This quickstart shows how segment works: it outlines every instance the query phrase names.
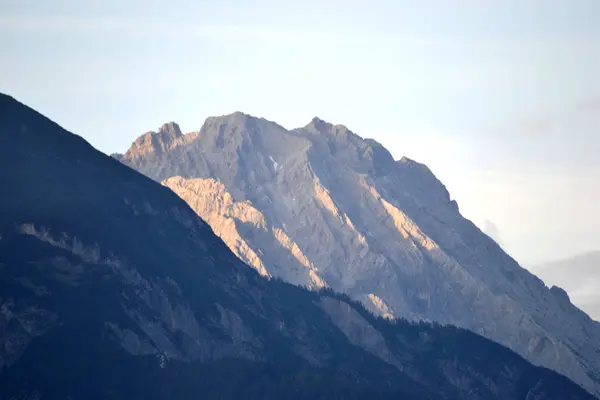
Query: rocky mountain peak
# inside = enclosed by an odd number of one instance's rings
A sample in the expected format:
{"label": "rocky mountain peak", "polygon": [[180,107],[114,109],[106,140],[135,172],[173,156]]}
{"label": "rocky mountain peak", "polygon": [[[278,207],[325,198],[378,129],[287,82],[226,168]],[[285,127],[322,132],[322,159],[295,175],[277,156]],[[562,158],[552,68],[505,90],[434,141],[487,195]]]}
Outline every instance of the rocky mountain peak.
{"label": "rocky mountain peak", "polygon": [[423,177],[428,176],[432,179],[437,179],[431,170],[424,164],[410,158],[403,156],[400,160],[396,161],[397,164],[402,166],[404,169],[409,170]]}
{"label": "rocky mountain peak", "polygon": [[[312,292],[272,279],[264,279],[238,260],[173,190],[177,190],[201,213],[218,218],[208,222],[222,228],[221,234],[244,255],[254,247],[257,267],[265,255],[279,251],[278,264],[264,263],[289,273],[296,269],[297,284],[323,286],[318,274],[323,263],[314,250],[323,249],[346,266],[335,240],[352,240],[368,260],[387,272],[381,256],[366,255],[373,241],[362,236],[363,220],[345,207],[344,197],[327,185],[331,177],[311,173],[303,152],[294,160],[284,159],[277,146],[255,149],[256,159],[234,159],[208,148],[215,157],[201,161],[200,140],[180,141],[148,156],[146,160],[163,162],[165,154],[179,160],[195,157],[196,173],[214,172],[215,178],[170,178],[165,183],[172,191],[124,166],[25,106],[0,95],[0,176],[6,196],[0,196],[0,399],[134,398],[164,398],[193,399],[201,392],[208,398],[233,399],[247,398],[278,399],[293,393],[294,398],[512,399],[522,398],[587,399],[592,397],[560,375],[527,363],[512,352],[473,333],[451,327],[380,321],[346,296],[327,291]],[[404,214],[379,194],[384,189],[365,179],[365,200],[382,212],[388,212],[396,228],[412,235],[413,242],[434,248]],[[240,200],[229,190],[244,179],[252,187],[239,186],[237,191],[266,196],[265,205]],[[258,151],[268,151],[269,180],[257,185],[251,174],[266,160]],[[238,180],[220,180],[218,174],[230,171],[233,161],[246,163]],[[382,312],[394,312],[375,292],[367,297]],[[360,277],[360,271],[347,271],[348,286]],[[173,136],[174,126],[150,136]],[[322,235],[327,224],[343,230]],[[374,233],[382,221],[376,218],[370,228]],[[299,185],[284,187],[294,176]],[[309,247],[304,239],[313,239],[318,246]],[[322,270],[334,279],[336,270]],[[350,201],[358,191],[344,193]],[[395,281],[392,275],[378,287]],[[285,217],[297,213],[296,223]]]}
{"label": "rocky mountain peak", "polygon": [[164,124],[160,127],[157,133],[153,133],[156,135],[162,135],[166,138],[174,139],[183,136],[183,134],[178,124],[172,121]]}
{"label": "rocky mountain peak", "polygon": [[313,130],[317,132],[322,132],[327,130],[333,125],[315,116],[304,128],[308,130]]}
{"label": "rocky mountain peak", "polygon": [[349,130],[346,126],[342,125],[335,125],[323,120],[318,117],[314,117],[305,127],[301,129],[308,133],[315,134],[326,135],[324,136],[343,138],[348,135],[353,136],[359,137]]}
{"label": "rocky mountain peak", "polygon": [[600,251],[592,251],[564,259],[554,261],[531,267],[531,270],[536,272],[541,279],[548,285],[560,283],[561,287],[570,294],[575,304],[581,304],[583,310],[593,319],[600,322],[600,291],[592,289],[600,286]]}
{"label": "rocky mountain peak", "polygon": [[238,111],[232,113],[219,116],[211,116],[206,119],[200,131],[204,133],[216,127],[226,126],[230,129],[251,129],[260,124],[260,122],[266,120]]}
{"label": "rocky mountain peak", "polygon": [[237,148],[244,143],[267,141],[274,139],[282,132],[286,132],[284,128],[274,122],[237,111],[230,114],[219,116],[210,117],[206,119],[200,131],[201,142],[203,147],[207,146],[221,148],[229,146],[231,148]]}
{"label": "rocky mountain peak", "polygon": [[405,156],[403,156],[400,160],[396,161],[397,170],[402,178],[404,185],[412,191],[423,193],[428,193],[428,196],[424,197],[423,201],[428,204],[445,205],[449,205],[453,211],[458,212],[458,204],[450,198],[450,194],[444,184],[438,179],[430,168],[425,165]]}
{"label": "rocky mountain peak", "polygon": [[357,169],[376,176],[383,176],[393,171],[394,159],[390,152],[378,142],[374,139],[364,138],[353,132],[344,125],[339,124],[335,125],[316,117],[314,117],[309,124],[302,128],[297,129],[293,132],[301,136],[306,137],[322,151],[335,158],[341,157],[353,159]]}
{"label": "rocky mountain peak", "polygon": [[558,286],[553,285],[550,289],[551,292],[558,298],[561,303],[566,305],[570,305],[572,304],[570,300],[570,298],[568,294],[565,290]]}
{"label": "rocky mountain peak", "polygon": [[[183,139],[184,136],[178,124],[172,121],[164,124],[156,131],[149,131],[139,137],[134,141],[124,157],[137,158],[141,157],[147,154],[156,154],[161,153],[170,149],[177,144],[178,141]],[[122,159],[124,156],[118,155],[114,155],[117,159]]]}
{"label": "rocky mountain peak", "polygon": [[[324,284],[347,294],[384,316],[441,322],[470,329],[507,346],[534,362],[565,374],[590,390],[600,393],[600,382],[593,378],[600,375],[600,329],[549,290],[542,282],[523,269],[496,244],[460,214],[447,189],[427,166],[406,157],[395,161],[389,151],[375,140],[362,138],[346,128],[315,118],[305,127],[289,131],[273,122],[239,113],[207,119],[197,140],[163,153],[157,158],[121,159],[125,163],[159,182],[179,174],[183,180],[164,182],[205,219],[238,256],[264,275],[280,277],[286,281],[310,287],[320,287]],[[219,190],[209,181],[198,181],[208,177],[223,184]]]}

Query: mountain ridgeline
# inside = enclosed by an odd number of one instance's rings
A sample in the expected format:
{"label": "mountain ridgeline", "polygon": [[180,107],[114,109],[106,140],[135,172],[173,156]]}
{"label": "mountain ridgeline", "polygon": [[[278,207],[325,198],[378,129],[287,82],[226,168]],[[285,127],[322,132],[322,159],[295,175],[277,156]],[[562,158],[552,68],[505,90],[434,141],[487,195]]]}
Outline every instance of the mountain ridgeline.
{"label": "mountain ridgeline", "polygon": [[174,122],[141,136],[126,153],[112,155],[123,163],[170,188],[189,204],[211,227],[237,256],[261,274],[313,289],[328,287],[348,295],[371,311],[388,318],[404,318],[414,321],[434,321],[466,328],[507,346],[532,362],[560,372],[597,395],[600,389],[600,325],[574,306],[556,290],[549,290],[542,281],[521,267],[494,242],[462,215],[446,189],[426,166],[406,158],[396,161],[386,149],[374,140],[362,138],[341,125],[332,125],[316,117],[303,128],[288,131],[274,122],[237,112],[230,115],[208,118],[199,131],[184,134]]}
{"label": "mountain ridgeline", "polygon": [[[545,368],[535,367],[509,349],[468,331],[426,323],[392,322],[369,313],[360,304],[329,289],[311,291],[274,279],[268,280],[240,261],[183,200],[166,188],[91,147],[88,143],[8,96],[0,94],[0,176],[4,190],[0,202],[0,399],[127,399],[132,398],[163,399],[226,398],[271,398],[538,399],[587,399],[593,396],[566,378]],[[163,148],[151,139],[149,146],[164,153],[178,148],[171,143]],[[186,143],[175,129],[170,140]]]}
{"label": "mountain ridgeline", "polygon": [[600,251],[586,253],[573,257],[565,259],[534,266],[531,269],[537,273],[548,285],[552,285],[561,282],[561,284],[576,301],[575,302],[593,318],[598,321],[600,318]]}

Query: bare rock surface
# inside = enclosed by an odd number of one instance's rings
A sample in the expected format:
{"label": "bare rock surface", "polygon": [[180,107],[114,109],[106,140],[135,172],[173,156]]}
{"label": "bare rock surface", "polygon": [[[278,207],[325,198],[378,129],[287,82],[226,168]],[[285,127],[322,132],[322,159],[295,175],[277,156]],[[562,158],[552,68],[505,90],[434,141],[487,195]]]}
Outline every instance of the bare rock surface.
{"label": "bare rock surface", "polygon": [[[5,194],[0,199],[0,399],[198,399],[313,399],[317,398],[370,399],[566,399],[592,399],[591,395],[567,378],[548,369],[536,367],[507,348],[464,329],[378,318],[351,299],[328,288],[312,291],[275,279],[267,279],[239,260],[200,217],[174,192],[91,147],[88,143],[11,98],[0,94],[0,179]],[[232,195],[230,200],[215,182],[206,182],[220,200],[212,207],[224,217],[257,228],[303,266],[298,276],[310,276],[314,262],[302,242],[261,207],[250,205]],[[164,130],[167,137],[183,138],[170,128]],[[384,301],[371,298],[383,309]]]}
{"label": "bare rock surface", "polygon": [[316,288],[326,285],[361,302],[370,310],[388,318],[397,317],[450,324],[469,329],[509,347],[535,364],[548,367],[566,375],[593,393],[600,393],[600,325],[546,286],[542,281],[521,267],[494,242],[461,214],[444,186],[425,165],[409,159],[394,160],[388,151],[374,140],[361,138],[342,125],[332,125],[315,117],[306,127],[289,131],[273,122],[238,112],[230,115],[208,118],[199,132],[177,136],[176,145],[158,146],[156,150],[140,152],[135,145],[123,156],[117,156],[122,162],[170,188],[187,202],[212,228],[238,257],[265,276],[275,276],[295,284]]}

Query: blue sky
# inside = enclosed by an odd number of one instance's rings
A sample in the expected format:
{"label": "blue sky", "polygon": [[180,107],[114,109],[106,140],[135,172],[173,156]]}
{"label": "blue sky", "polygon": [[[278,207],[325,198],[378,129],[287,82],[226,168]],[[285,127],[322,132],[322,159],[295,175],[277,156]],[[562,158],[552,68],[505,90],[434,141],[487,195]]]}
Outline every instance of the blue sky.
{"label": "blue sky", "polygon": [[380,140],[397,158],[406,155],[428,164],[447,186],[465,214],[481,227],[497,232],[501,244],[525,265],[600,248],[600,217],[594,200],[600,196],[600,95],[600,1],[562,1],[558,0],[320,1],[285,2],[277,1],[80,1],[0,0],[0,90],[30,105],[108,153],[125,150],[138,135],[173,119],[187,131],[198,130],[207,116],[241,111],[273,120],[289,128],[305,125],[314,116],[345,125],[360,135]]}

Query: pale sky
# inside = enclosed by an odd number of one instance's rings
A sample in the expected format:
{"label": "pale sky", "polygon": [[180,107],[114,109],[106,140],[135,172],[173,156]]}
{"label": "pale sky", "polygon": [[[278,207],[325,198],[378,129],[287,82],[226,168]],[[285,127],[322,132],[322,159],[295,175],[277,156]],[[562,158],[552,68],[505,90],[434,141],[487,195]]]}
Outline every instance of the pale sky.
{"label": "pale sky", "polygon": [[303,126],[314,116],[346,126],[360,135],[381,141],[397,159],[404,155],[426,163],[447,186],[465,216],[492,232],[509,253],[527,266],[600,248],[600,167],[600,0],[530,0],[346,1],[310,0],[290,2],[272,0],[232,1],[0,0],[0,91],[12,95],[83,137],[105,153],[124,152],[137,136],[168,121],[177,121],[186,132],[199,129],[206,117],[240,111],[273,120],[288,128]]}

